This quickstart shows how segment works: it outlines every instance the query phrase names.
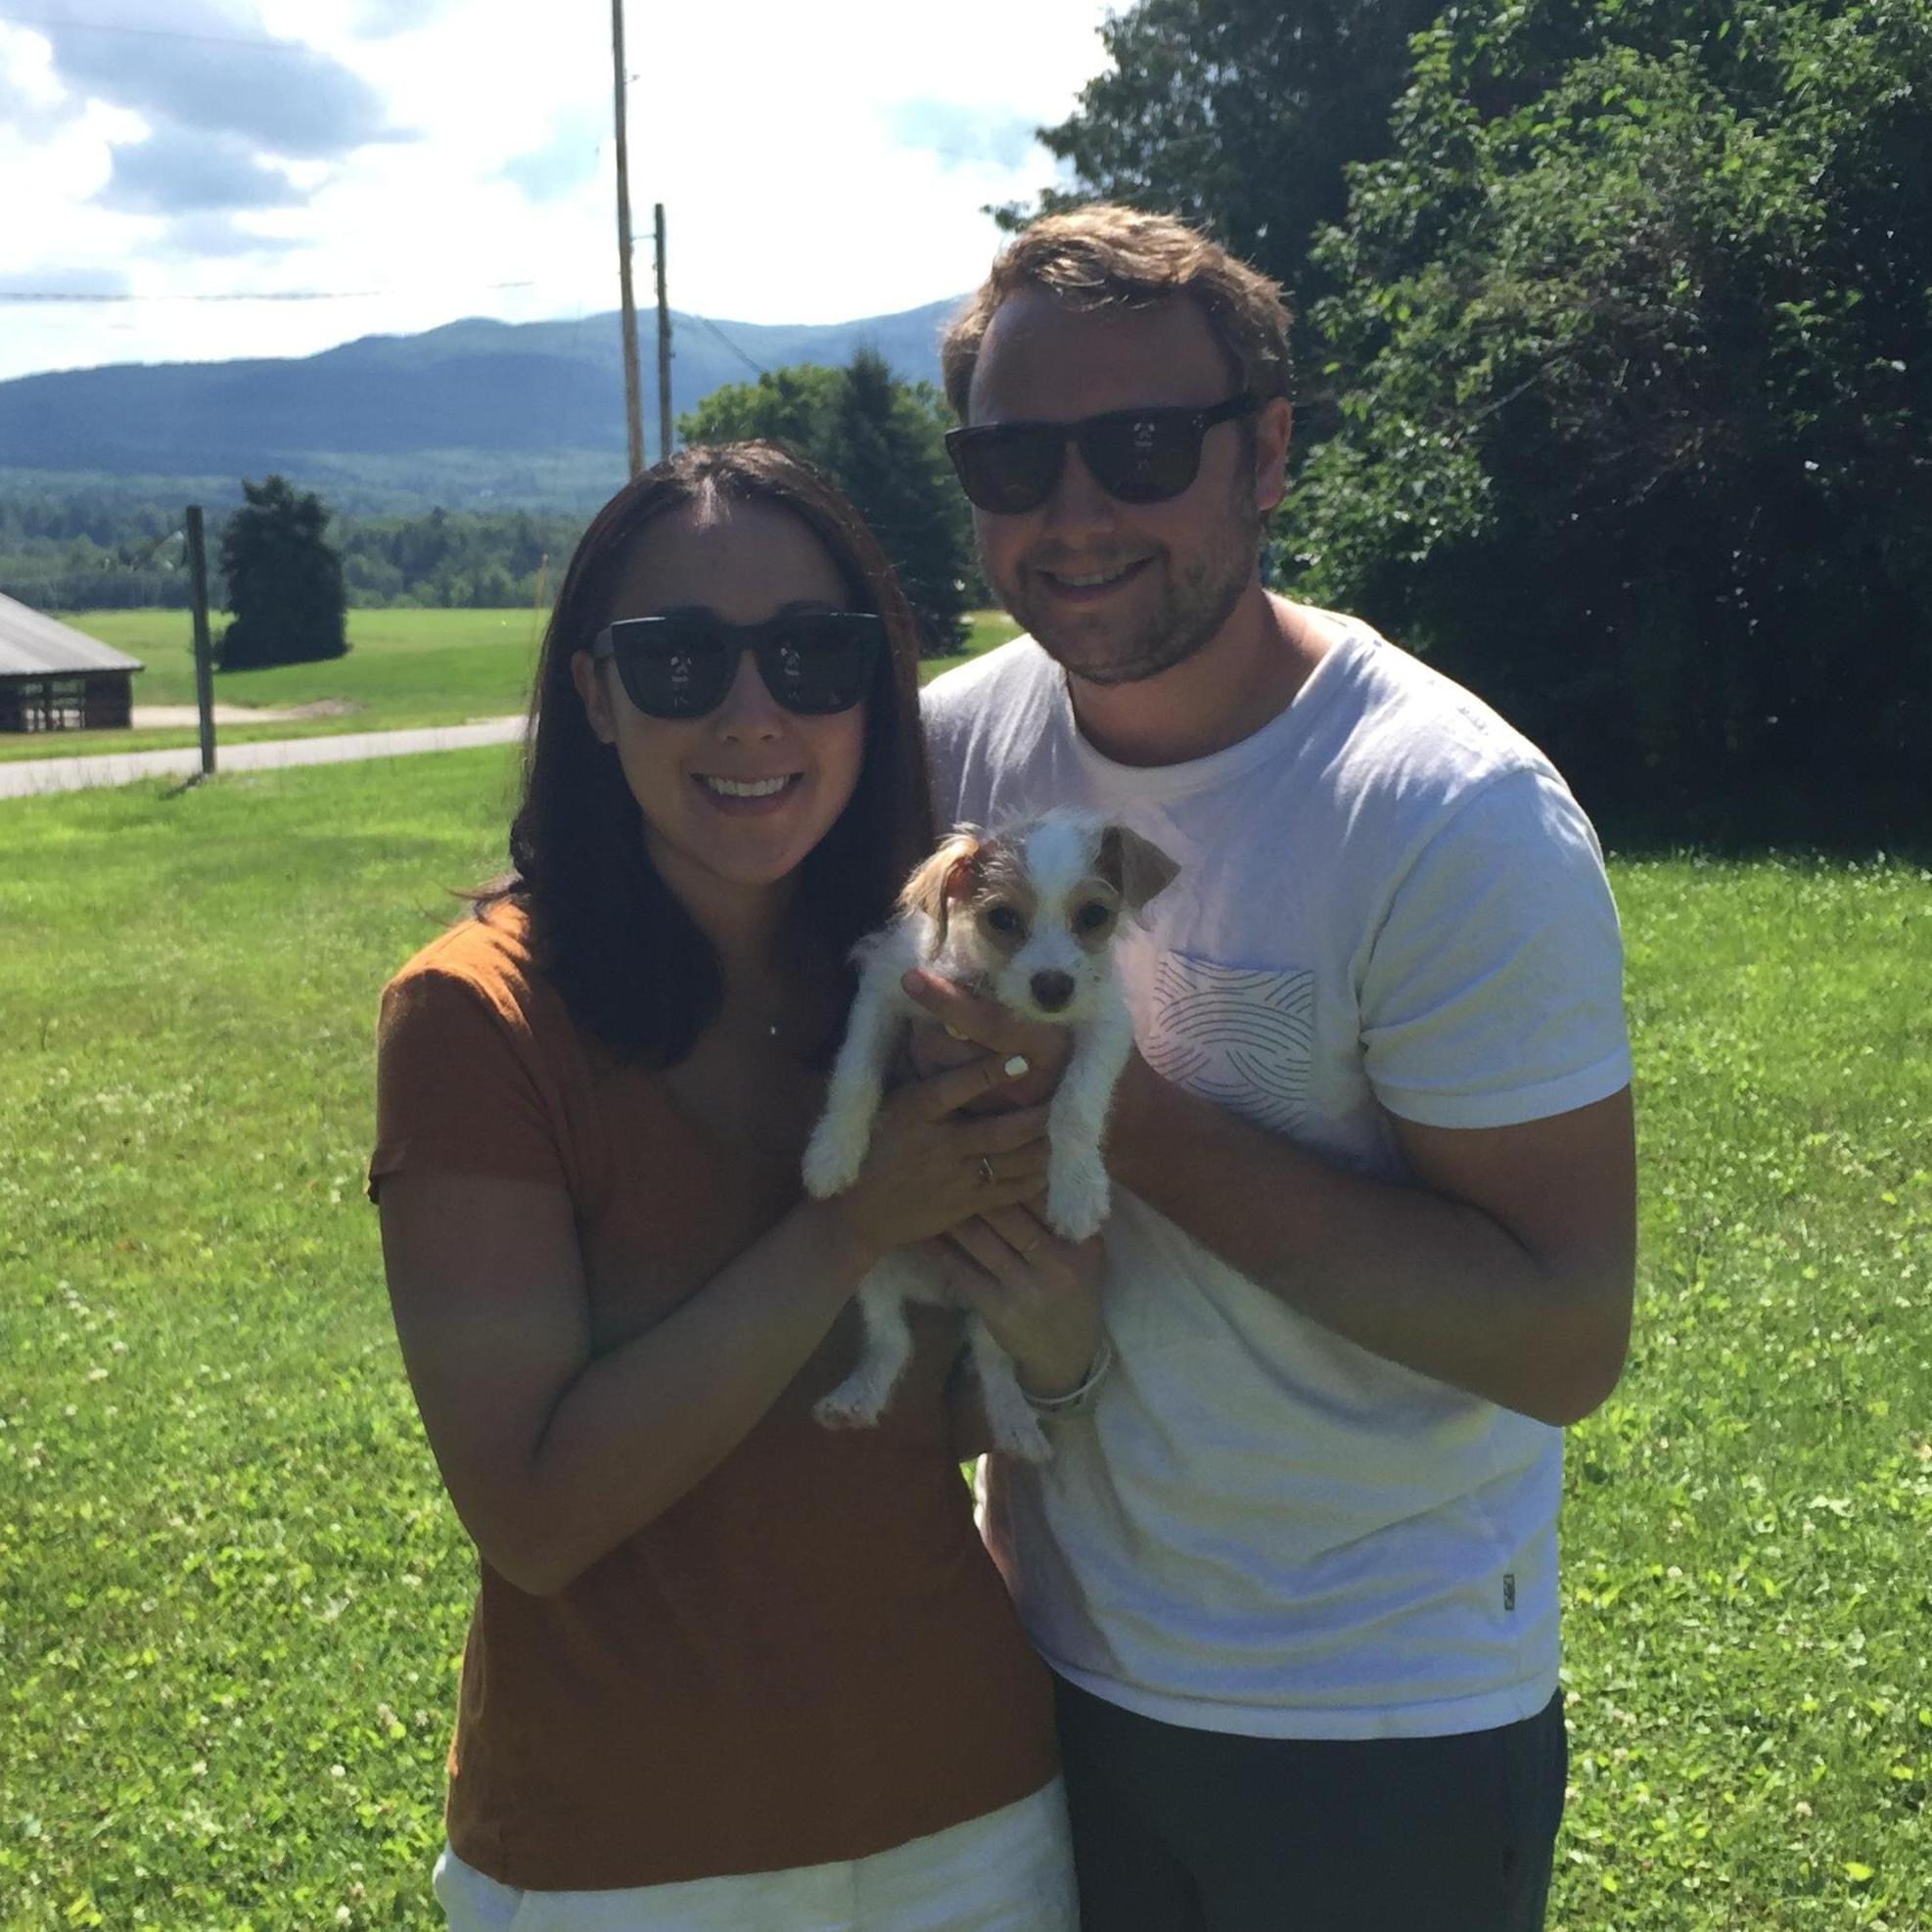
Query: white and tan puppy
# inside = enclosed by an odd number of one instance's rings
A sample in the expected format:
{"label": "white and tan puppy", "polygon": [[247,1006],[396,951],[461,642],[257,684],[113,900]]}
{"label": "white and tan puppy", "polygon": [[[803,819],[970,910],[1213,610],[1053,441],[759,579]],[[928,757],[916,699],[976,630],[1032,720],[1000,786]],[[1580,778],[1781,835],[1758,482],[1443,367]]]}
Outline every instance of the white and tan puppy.
{"label": "white and tan puppy", "polygon": [[[1082,1241],[1100,1230],[1110,1204],[1102,1142],[1111,1094],[1132,1046],[1132,1026],[1119,983],[1113,943],[1118,928],[1171,882],[1177,868],[1158,848],[1129,829],[1091,814],[1057,811],[985,835],[965,828],[947,838],[903,888],[898,918],[853,950],[860,979],[847,1033],[831,1076],[827,1105],[805,1154],[804,1179],[810,1194],[823,1199],[851,1185],[860,1172],[894,1058],[920,1009],[902,989],[903,973],[925,967],[1030,1020],[1073,1028],[1073,1054],[1049,1109],[1046,1220],[1064,1238]],[[904,1302],[953,1302],[938,1269],[915,1253],[887,1256],[867,1276],[858,1294],[866,1338],[858,1366],[815,1407],[819,1420],[833,1426],[870,1425],[884,1410],[911,1351]],[[996,1447],[1034,1460],[1049,1451],[1007,1357],[977,1317],[968,1317],[969,1347]]]}

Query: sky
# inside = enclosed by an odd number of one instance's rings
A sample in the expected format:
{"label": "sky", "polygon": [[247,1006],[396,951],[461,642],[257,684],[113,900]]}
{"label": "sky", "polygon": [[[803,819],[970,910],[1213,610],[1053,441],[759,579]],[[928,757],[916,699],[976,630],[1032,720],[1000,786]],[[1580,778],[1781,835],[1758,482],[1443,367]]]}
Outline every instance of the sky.
{"label": "sky", "polygon": [[[618,306],[610,5],[597,0],[0,0],[0,377],[111,363],[301,355],[368,334],[410,334],[469,315],[523,321],[596,313]],[[666,205],[670,304],[717,320],[827,322],[897,311],[967,291],[1000,241],[984,206],[1031,197],[1057,172],[1033,130],[1064,118],[1107,58],[1098,33],[1109,0],[974,0],[970,7],[910,0],[630,0],[625,15],[630,191],[639,304],[653,301],[652,204]]]}

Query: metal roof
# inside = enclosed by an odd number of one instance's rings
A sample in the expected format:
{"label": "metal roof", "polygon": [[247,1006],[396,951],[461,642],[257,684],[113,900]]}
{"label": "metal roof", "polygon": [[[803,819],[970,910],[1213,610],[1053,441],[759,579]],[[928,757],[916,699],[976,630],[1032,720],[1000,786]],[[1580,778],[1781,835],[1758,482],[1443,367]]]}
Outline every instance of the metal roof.
{"label": "metal roof", "polygon": [[57,674],[109,670],[141,671],[145,664],[0,593],[0,677]]}

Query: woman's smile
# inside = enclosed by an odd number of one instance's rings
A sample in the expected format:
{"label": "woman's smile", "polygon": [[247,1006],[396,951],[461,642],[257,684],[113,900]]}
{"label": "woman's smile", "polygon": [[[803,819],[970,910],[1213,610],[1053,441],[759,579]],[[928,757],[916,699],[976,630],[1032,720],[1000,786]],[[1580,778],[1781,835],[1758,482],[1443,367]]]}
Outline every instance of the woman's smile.
{"label": "woman's smile", "polygon": [[802,771],[794,771],[753,778],[711,773],[695,773],[695,781],[710,804],[727,816],[762,816],[779,812],[795,802],[806,775]]}

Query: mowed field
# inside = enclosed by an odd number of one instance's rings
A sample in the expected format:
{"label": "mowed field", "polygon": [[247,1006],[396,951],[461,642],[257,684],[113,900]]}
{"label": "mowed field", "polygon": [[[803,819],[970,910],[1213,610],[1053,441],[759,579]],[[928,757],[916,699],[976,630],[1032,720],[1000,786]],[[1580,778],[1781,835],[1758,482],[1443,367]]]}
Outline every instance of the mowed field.
{"label": "mowed field", "polygon": [[[417,1425],[387,1318],[374,1213],[363,1200],[376,989],[455,909],[448,893],[498,868],[515,767],[508,749],[230,778],[172,796],[157,785],[0,805],[0,1929],[434,1927],[427,1873],[439,1841],[442,1760],[474,1568]],[[1643,1147],[1642,1299],[1633,1358],[1618,1397],[1572,1435],[1564,1545],[1573,1787],[1551,1924],[1568,1932],[1919,1932],[1932,1922],[1932,1683],[1923,1661],[1932,1612],[1932,876],[1912,865],[1728,864],[1678,857],[1615,862],[1629,943]]]}
{"label": "mowed field", "polygon": [[[216,705],[273,711],[326,706],[322,714],[223,723],[217,727],[217,763],[219,745],[323,734],[452,725],[526,710],[544,621],[536,612],[525,610],[354,610],[348,617],[349,653],[337,661],[215,674]],[[185,611],[143,610],[76,614],[60,620],[145,664],[132,682],[135,707],[196,704],[191,620]],[[198,745],[198,728],[193,725],[107,731],[0,735],[0,760],[164,749]],[[999,612],[975,613],[965,656],[1011,637],[1016,627]],[[961,660],[936,661],[933,671]]]}

